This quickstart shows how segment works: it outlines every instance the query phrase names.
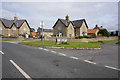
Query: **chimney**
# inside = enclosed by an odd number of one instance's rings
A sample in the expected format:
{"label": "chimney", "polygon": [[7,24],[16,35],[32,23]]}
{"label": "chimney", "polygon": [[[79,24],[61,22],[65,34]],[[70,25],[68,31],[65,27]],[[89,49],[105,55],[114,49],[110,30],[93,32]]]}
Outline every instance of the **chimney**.
{"label": "chimney", "polygon": [[103,28],[103,26],[100,27]]}
{"label": "chimney", "polygon": [[97,23],[95,26],[96,27],[98,27]]}
{"label": "chimney", "polygon": [[69,17],[67,13],[66,18],[67,22],[69,22]]}
{"label": "chimney", "polygon": [[14,21],[18,20],[18,18],[15,13],[14,20]]}

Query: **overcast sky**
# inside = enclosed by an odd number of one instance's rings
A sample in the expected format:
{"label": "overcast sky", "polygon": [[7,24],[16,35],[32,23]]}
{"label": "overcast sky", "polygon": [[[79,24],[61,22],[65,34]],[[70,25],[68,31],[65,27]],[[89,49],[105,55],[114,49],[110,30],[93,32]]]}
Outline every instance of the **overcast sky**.
{"label": "overcast sky", "polygon": [[40,27],[40,21],[42,21],[43,19],[45,26],[44,24],[44,28],[48,28],[52,29],[53,25],[54,25],[58,18],[63,18],[64,20],[67,13],[70,17],[70,20],[86,19],[89,29],[95,28],[93,27],[97,24],[106,28],[110,31],[113,30],[117,30],[118,28],[118,3],[116,2],[15,2],[3,2],[2,5],[2,15],[0,15],[0,17],[8,19],[13,19],[14,15],[16,14],[18,17],[18,19],[26,19],[30,25],[32,27],[36,29],[39,27]]}

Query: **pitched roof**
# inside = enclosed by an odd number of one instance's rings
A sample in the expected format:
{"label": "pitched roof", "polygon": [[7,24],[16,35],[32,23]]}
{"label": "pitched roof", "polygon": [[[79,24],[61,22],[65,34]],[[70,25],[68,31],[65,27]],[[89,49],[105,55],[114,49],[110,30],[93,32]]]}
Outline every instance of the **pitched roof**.
{"label": "pitched roof", "polygon": [[95,33],[99,30],[97,29],[90,29],[86,31],[88,32],[86,33],[91,34]]}
{"label": "pitched roof", "polygon": [[44,32],[53,32],[53,29],[43,29]]}
{"label": "pitched roof", "polygon": [[101,29],[99,30],[104,29],[106,28],[96,26],[96,27],[93,28],[96,29]]}
{"label": "pitched roof", "polygon": [[[16,20],[15,22],[14,20],[7,20],[8,19],[0,18],[0,20],[6,28],[11,28],[13,24],[15,24],[17,28],[20,28],[23,23],[26,21],[27,22],[26,20]],[[28,24],[28,23],[27,23]],[[29,26],[29,25],[28,26]]]}
{"label": "pitched roof", "polygon": [[75,29],[76,28],[80,28],[81,27],[83,22],[85,22],[85,23],[87,27],[88,28],[87,24],[85,20],[86,19],[76,20],[72,21],[68,21],[64,19],[58,19],[54,26],[52,27],[54,28],[58,21],[61,21],[64,26],[65,24],[65,27],[68,27],[70,23],[72,23]]}
{"label": "pitched roof", "polygon": [[88,28],[87,24],[85,20],[86,19],[82,19],[80,20],[76,20],[72,21],[73,24],[75,28],[80,28],[81,27],[83,22],[85,22],[85,23],[87,27]]}

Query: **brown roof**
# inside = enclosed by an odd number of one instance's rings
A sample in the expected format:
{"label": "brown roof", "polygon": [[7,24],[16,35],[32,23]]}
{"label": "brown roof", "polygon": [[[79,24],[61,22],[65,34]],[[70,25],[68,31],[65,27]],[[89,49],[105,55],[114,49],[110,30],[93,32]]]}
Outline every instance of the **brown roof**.
{"label": "brown roof", "polygon": [[97,29],[91,29],[87,30],[87,33],[90,34],[97,33],[95,32],[99,30]]}
{"label": "brown roof", "polygon": [[31,32],[32,36],[36,36],[36,32]]}

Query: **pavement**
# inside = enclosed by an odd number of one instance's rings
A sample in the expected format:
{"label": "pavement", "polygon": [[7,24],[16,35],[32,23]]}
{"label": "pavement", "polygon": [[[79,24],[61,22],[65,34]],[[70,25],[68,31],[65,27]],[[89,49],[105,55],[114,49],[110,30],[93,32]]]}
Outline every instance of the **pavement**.
{"label": "pavement", "polygon": [[[61,50],[59,51],[64,51],[63,53],[58,51],[60,49],[53,50],[44,48],[27,46],[19,44],[15,44],[6,42],[3,42],[2,45],[2,50],[0,53],[1,56],[2,54],[2,78],[26,78],[26,79],[28,78],[32,80],[32,79],[34,80],[34,78],[118,78],[118,75],[119,69],[117,68],[105,65],[102,65],[95,62],[91,62],[90,60],[83,58],[85,59],[80,59],[72,54],[73,53],[79,53],[79,49],[78,51],[73,51],[73,52],[69,50],[69,52],[67,51],[65,50]],[[103,51],[96,51],[96,52],[100,53]],[[105,44],[104,46],[111,45],[109,44]],[[89,51],[83,51],[84,53]],[[109,53],[103,53],[106,55]],[[91,53],[92,54],[94,52],[90,51]],[[84,55],[88,55],[88,53],[87,53]],[[116,60],[116,57],[114,57],[115,59],[113,60]],[[98,56],[101,58],[103,57]],[[109,58],[113,59],[112,57]],[[70,54],[69,56],[68,53]],[[107,49],[106,51],[108,51]],[[115,51],[114,49],[113,51]],[[65,52],[66,51],[66,55]],[[81,50],[80,51],[81,53]],[[83,53],[82,54],[83,56]]]}

